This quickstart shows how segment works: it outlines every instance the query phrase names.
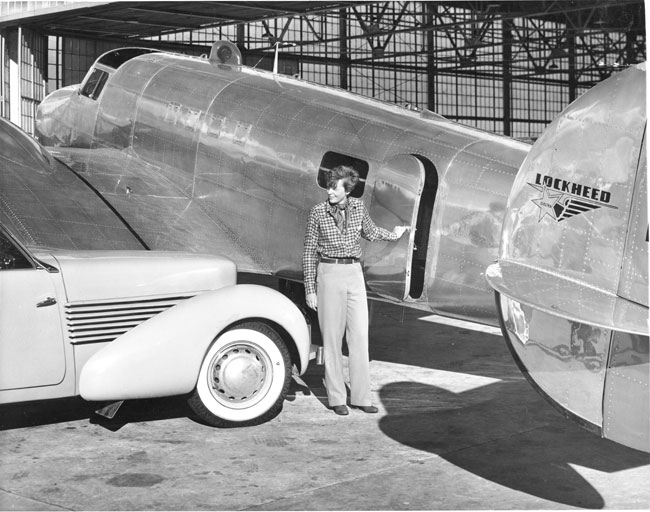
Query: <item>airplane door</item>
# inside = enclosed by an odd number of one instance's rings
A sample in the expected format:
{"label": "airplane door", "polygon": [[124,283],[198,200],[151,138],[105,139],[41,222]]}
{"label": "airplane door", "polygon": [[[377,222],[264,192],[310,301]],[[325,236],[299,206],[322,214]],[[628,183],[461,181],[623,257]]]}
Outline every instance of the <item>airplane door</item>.
{"label": "airplane door", "polygon": [[[377,226],[390,230],[397,225],[416,226],[419,203],[425,180],[425,170],[421,161],[410,155],[401,155],[386,162],[375,175],[369,209],[370,216]],[[411,230],[403,235],[397,242],[366,242],[363,247],[364,261],[364,270],[368,287],[378,295],[394,299],[403,300],[409,296],[411,267],[414,245],[415,231]]]}

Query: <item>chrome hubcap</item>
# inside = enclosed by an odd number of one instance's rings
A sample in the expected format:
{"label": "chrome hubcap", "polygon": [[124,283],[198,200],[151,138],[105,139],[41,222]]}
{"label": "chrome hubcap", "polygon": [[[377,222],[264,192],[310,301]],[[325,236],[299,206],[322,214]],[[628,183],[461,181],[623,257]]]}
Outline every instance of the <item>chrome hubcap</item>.
{"label": "chrome hubcap", "polygon": [[247,344],[238,343],[225,347],[216,354],[212,364],[211,388],[214,395],[219,400],[230,403],[242,403],[256,398],[264,387],[271,363],[266,354]]}

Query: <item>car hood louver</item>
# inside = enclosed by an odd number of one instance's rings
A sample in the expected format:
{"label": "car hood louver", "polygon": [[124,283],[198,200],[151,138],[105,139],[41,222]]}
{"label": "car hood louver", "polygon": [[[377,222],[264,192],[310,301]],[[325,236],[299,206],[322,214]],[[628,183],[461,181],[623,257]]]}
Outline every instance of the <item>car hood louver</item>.
{"label": "car hood louver", "polygon": [[191,295],[160,298],[133,299],[118,301],[71,303],[66,304],[65,309],[68,336],[72,344],[109,342],[147,320],[158,314],[191,297]]}

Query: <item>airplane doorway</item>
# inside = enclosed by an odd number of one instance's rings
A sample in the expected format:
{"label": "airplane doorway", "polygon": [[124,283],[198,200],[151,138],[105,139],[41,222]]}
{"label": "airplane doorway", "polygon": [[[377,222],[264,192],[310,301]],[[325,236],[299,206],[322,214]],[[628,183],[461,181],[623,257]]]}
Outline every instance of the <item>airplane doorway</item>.
{"label": "airplane doorway", "polygon": [[376,242],[364,245],[364,268],[369,288],[380,296],[400,300],[416,299],[421,296],[424,286],[424,278],[429,230],[437,180],[435,170],[430,162],[424,161],[413,155],[399,155],[384,163],[379,170],[370,177],[372,184],[372,195],[369,208],[370,214],[376,224],[389,229],[396,225],[408,225],[416,228],[396,242]]}
{"label": "airplane doorway", "polygon": [[418,158],[423,165],[425,174],[424,186],[421,193],[414,236],[414,242],[412,250],[411,273],[409,296],[412,300],[420,298],[424,289],[424,283],[430,230],[434,205],[438,186],[438,176],[434,165],[428,160]]}

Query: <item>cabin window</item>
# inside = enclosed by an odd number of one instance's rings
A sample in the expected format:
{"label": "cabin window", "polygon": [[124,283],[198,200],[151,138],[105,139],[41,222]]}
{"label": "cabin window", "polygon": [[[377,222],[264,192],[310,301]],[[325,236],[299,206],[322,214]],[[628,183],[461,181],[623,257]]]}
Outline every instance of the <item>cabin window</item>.
{"label": "cabin window", "polygon": [[104,86],[109,75],[106,71],[95,68],[92,72],[83,86],[81,90],[81,94],[90,98],[91,99],[97,99],[101,92]]}
{"label": "cabin window", "polygon": [[331,171],[335,167],[341,165],[351,166],[359,173],[360,179],[357,185],[350,194],[350,196],[358,198],[362,196],[365,188],[366,178],[368,174],[369,165],[366,161],[350,156],[334,152],[326,152],[322,160],[320,166],[317,180],[320,187],[326,190]]}

